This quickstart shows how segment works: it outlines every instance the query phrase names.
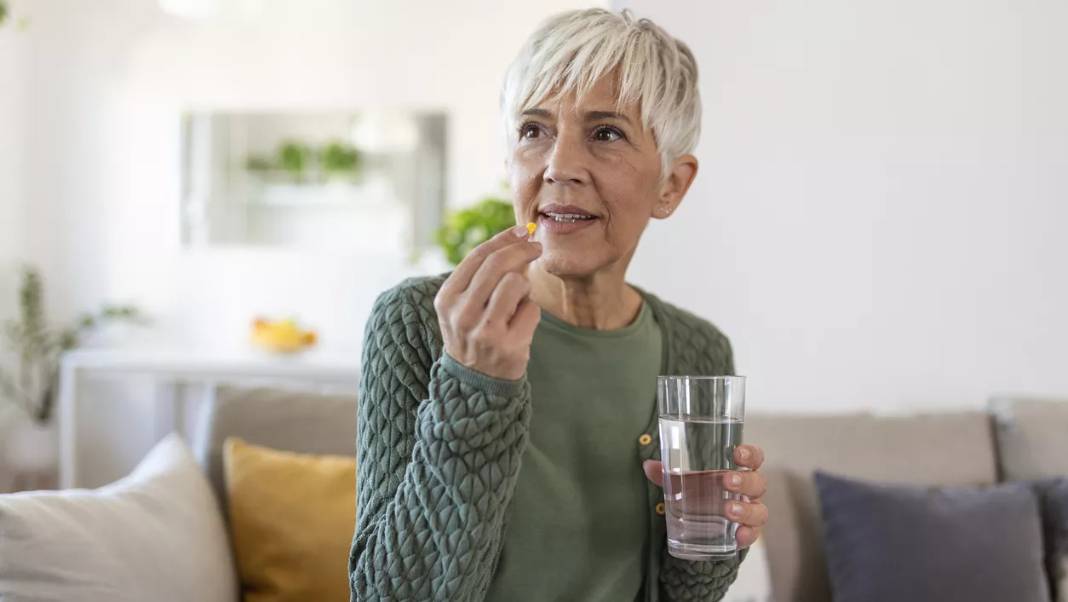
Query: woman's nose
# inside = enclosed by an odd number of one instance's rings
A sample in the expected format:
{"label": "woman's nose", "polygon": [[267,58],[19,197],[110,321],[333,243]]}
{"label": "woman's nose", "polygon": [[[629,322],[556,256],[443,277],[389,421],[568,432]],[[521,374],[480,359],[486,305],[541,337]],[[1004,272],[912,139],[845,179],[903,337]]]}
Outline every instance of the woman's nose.
{"label": "woman's nose", "polygon": [[589,179],[586,160],[586,149],[582,143],[560,136],[555,141],[544,172],[544,182],[549,183],[572,183],[577,184],[588,183]]}

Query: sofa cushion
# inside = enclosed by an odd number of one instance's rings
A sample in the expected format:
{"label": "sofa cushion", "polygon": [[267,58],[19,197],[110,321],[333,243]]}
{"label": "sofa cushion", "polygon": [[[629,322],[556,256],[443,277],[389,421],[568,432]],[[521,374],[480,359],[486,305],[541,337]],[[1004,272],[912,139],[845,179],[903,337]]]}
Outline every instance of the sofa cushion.
{"label": "sofa cushion", "polygon": [[1042,511],[1043,537],[1045,545],[1046,567],[1050,582],[1052,597],[1058,602],[1068,602],[1068,477],[1044,480],[1031,483],[1038,494]]}
{"label": "sofa cushion", "polygon": [[220,502],[225,498],[223,474],[223,443],[228,436],[238,437],[250,443],[276,449],[305,453],[355,456],[356,442],[356,396],[349,394],[329,394],[284,387],[245,387],[224,385],[219,387],[200,410],[193,439],[195,455],[207,474]]}
{"label": "sofa cushion", "polygon": [[840,478],[818,471],[814,474],[824,521],[824,541],[835,602],[1005,602],[1049,602],[1049,590],[1043,566],[1042,534],[1038,500],[1028,484],[1015,483],[985,487],[919,487],[886,485]]}
{"label": "sofa cushion", "polygon": [[1001,473],[1004,480],[1021,481],[1068,476],[1068,400],[1064,400],[1004,397],[991,400],[991,410],[996,419],[996,429]]}
{"label": "sofa cushion", "polygon": [[349,593],[347,561],[355,524],[355,459],[348,456],[300,454],[251,445],[237,438],[228,438],[225,444],[224,464],[230,530],[245,602],[274,602],[314,600],[347,600]]}
{"label": "sofa cushion", "polygon": [[235,573],[224,525],[208,483],[181,439],[173,433],[158,443],[126,478],[94,490],[39,491],[0,495],[0,599],[9,602],[129,602],[150,600],[165,602],[235,602],[238,594]]}
{"label": "sofa cushion", "polygon": [[1020,397],[1005,396],[992,399],[990,403],[991,412],[995,419],[1000,474],[1003,480],[1036,482],[1041,495],[1047,550],[1047,568],[1053,581],[1058,602],[1068,602],[1068,399]]}
{"label": "sofa cushion", "polygon": [[868,414],[748,415],[746,421],[744,441],[763,447],[767,458],[763,471],[768,479],[768,494],[762,499],[769,509],[770,519],[764,531],[773,590],[776,599],[794,602],[829,602],[831,595],[820,532],[821,520],[812,475],[814,470],[822,469],[849,477],[906,484],[927,485],[988,484],[996,481],[995,458],[990,417],[985,412],[957,412],[951,413],[907,416],[875,416]]}

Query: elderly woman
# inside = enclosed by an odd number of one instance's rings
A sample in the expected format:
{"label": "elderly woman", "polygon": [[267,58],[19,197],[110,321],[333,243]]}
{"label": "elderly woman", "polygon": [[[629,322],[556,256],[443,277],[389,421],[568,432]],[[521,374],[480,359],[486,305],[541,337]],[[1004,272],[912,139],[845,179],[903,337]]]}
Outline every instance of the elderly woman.
{"label": "elderly woman", "polygon": [[[508,72],[501,99],[508,140],[507,160],[518,225],[475,248],[449,275],[408,280],[378,297],[366,330],[359,417],[358,518],[348,567],[354,600],[533,601],[719,600],[732,582],[746,550],[730,560],[694,562],[670,557],[666,552],[655,401],[657,374],[732,374],[733,364],[729,340],[710,323],[626,282],[625,273],[649,218],[666,219],[677,209],[698,170],[692,151],[698,137],[700,114],[695,61],[688,48],[649,21],[596,9],[558,14],[533,34]],[[729,486],[750,500],[731,506],[741,548],[755,542],[766,519],[761,449],[748,445],[735,449],[739,480]],[[539,224],[532,238],[522,224]]]}

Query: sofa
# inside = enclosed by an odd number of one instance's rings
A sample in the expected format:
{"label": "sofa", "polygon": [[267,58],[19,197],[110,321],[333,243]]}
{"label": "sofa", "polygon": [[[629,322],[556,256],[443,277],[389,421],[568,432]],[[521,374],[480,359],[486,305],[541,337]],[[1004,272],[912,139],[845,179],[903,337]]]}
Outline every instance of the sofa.
{"label": "sofa", "polygon": [[[764,470],[770,485],[765,501],[771,513],[759,555],[750,554],[750,561],[766,562],[766,568],[747,562],[742,571],[764,570],[773,599],[779,602],[830,602],[831,590],[821,536],[822,521],[812,475],[815,468],[858,479],[917,485],[987,485],[1006,480],[1023,480],[1068,474],[1068,401],[1004,398],[991,401],[988,411],[962,411],[932,414],[897,415],[849,414],[749,414],[743,439],[762,446],[768,455]],[[325,394],[282,388],[223,386],[202,407],[194,431],[188,438],[193,453],[213,489],[223,516],[227,515],[222,446],[228,437],[238,437],[255,445],[310,454],[354,455],[356,400],[352,395]],[[739,602],[766,602],[766,596],[737,594],[727,598]],[[0,562],[0,587],[5,581]]]}
{"label": "sofa", "polygon": [[991,485],[995,483],[1068,476],[1068,401],[1001,398],[991,400],[988,411],[963,411],[947,413],[904,415],[839,414],[833,415],[749,415],[744,439],[764,447],[768,459],[764,468],[770,486],[764,500],[772,517],[765,531],[767,561],[773,598],[781,602],[830,602],[831,588],[824,551],[820,507],[812,476],[816,468],[857,479],[914,485]]}
{"label": "sofa", "polygon": [[[763,470],[770,481],[765,501],[773,518],[766,527],[763,545],[771,594],[776,602],[831,602],[831,593],[821,535],[822,521],[811,472],[822,469],[853,478],[916,485],[987,485],[1002,481],[1034,479],[1068,475],[1068,401],[1002,398],[991,400],[988,410],[903,415],[845,414],[749,414],[743,438],[763,447],[768,457]],[[237,435],[260,445],[313,453],[353,453],[355,402],[354,397],[311,395],[267,389],[244,390],[225,387],[203,414],[204,422],[193,444],[217,490],[221,492],[221,445],[226,436]]]}

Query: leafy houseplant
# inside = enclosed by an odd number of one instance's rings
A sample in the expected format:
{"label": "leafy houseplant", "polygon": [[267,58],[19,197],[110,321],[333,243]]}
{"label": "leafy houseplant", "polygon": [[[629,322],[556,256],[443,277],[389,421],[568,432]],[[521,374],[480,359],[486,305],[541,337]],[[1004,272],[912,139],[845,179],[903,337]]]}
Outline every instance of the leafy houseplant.
{"label": "leafy houseplant", "polygon": [[278,159],[280,167],[299,180],[303,179],[303,173],[308,163],[311,152],[308,147],[298,142],[292,141],[287,141],[281,145],[278,151]]}
{"label": "leafy houseplant", "polygon": [[360,155],[356,148],[338,141],[332,141],[319,152],[319,161],[322,171],[329,175],[352,175],[358,170]]}
{"label": "leafy houseplant", "polygon": [[446,216],[445,224],[437,232],[437,241],[444,251],[447,259],[453,265],[458,264],[466,254],[483,242],[516,223],[511,203],[501,198],[489,197],[471,207],[453,212]]}
{"label": "leafy houseplant", "polygon": [[143,324],[148,322],[137,308],[129,305],[104,305],[98,312],[82,314],[75,325],[55,330],[47,325],[45,317],[42,279],[34,268],[24,266],[22,270],[19,297],[20,316],[18,320],[6,320],[3,325],[2,337],[7,349],[15,358],[15,368],[9,371],[6,367],[0,367],[0,396],[23,410],[37,423],[42,424],[49,422],[54,406],[60,359],[63,352],[75,348],[84,334],[107,322],[122,320]]}
{"label": "leafy houseplant", "polygon": [[359,172],[361,156],[359,150],[353,146],[337,140],[331,141],[319,149],[295,140],[288,140],[279,144],[274,156],[250,155],[245,159],[245,167],[248,171],[257,172],[267,177],[277,173],[285,174],[285,180],[296,182],[305,182],[310,174],[312,181],[320,181],[327,177],[347,177],[353,180]]}

